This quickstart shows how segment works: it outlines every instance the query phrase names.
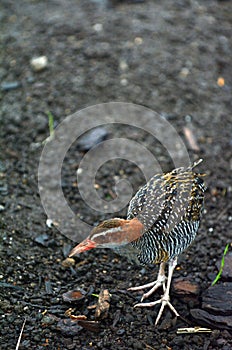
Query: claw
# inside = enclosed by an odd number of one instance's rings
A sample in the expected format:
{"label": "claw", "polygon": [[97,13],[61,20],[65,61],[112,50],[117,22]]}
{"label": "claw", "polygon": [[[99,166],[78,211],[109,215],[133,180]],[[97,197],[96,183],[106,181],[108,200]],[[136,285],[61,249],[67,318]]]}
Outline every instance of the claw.
{"label": "claw", "polygon": [[142,290],[147,288],[152,287],[158,282],[156,281],[152,281],[154,282],[151,282],[147,284],[139,286],[131,287],[126,290],[135,291]]}
{"label": "claw", "polygon": [[154,306],[158,304],[161,304],[161,306],[155,322],[155,325],[157,325],[162,315],[164,309],[166,305],[167,305],[174,314],[175,314],[178,318],[179,314],[170,302],[168,297],[168,300],[167,301],[165,294],[161,299],[158,300],[153,302],[143,303],[139,303],[134,306],[135,308],[138,307],[150,307]]}
{"label": "claw", "polygon": [[165,272],[165,263],[161,263],[160,268],[158,275],[157,280],[144,285],[128,288],[128,290],[133,291],[137,291],[152,287],[147,293],[144,293],[141,299],[141,302],[155,292],[159,287],[163,286],[163,290],[165,293],[166,288],[165,283],[166,279]]}
{"label": "claw", "polygon": [[156,291],[159,287],[163,286],[163,290],[165,293],[166,288],[165,283],[165,279],[166,279],[165,277],[164,281],[159,281],[157,280],[152,288],[146,293],[144,293],[141,299],[141,302],[145,299],[147,298]]}

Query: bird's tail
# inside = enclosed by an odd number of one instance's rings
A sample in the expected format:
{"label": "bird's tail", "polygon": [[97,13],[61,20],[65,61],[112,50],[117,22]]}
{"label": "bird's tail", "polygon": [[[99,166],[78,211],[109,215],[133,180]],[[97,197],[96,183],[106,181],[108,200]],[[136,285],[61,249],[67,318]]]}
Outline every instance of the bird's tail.
{"label": "bird's tail", "polygon": [[[200,164],[203,160],[204,159],[199,159],[197,160],[191,164],[186,168],[183,167],[175,169],[170,173],[175,174],[179,174],[186,173],[184,174],[191,173],[193,172],[193,168],[194,168]],[[202,176],[206,176],[206,174],[204,173],[196,173],[197,175]]]}
{"label": "bird's tail", "polygon": [[192,170],[193,168],[197,166],[204,161],[202,160],[204,159],[198,159],[198,160],[192,163],[188,168],[188,170]]}

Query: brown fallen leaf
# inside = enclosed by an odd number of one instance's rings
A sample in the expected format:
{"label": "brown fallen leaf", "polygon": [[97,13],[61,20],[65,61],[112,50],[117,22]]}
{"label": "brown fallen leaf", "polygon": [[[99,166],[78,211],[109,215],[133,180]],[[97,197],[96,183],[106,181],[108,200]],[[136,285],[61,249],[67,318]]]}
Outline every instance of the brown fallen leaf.
{"label": "brown fallen leaf", "polygon": [[107,318],[110,305],[110,294],[108,290],[106,289],[102,289],[104,290],[101,290],[98,298],[98,302],[96,307],[95,316],[96,319],[102,319]]}
{"label": "brown fallen leaf", "polygon": [[70,317],[71,319],[75,321],[75,320],[79,321],[80,320],[87,320],[87,317],[84,315],[72,315],[71,313]]}
{"label": "brown fallen leaf", "polygon": [[78,289],[72,290],[62,294],[63,300],[66,302],[77,302],[83,299],[86,295],[86,291],[80,288],[76,288]]}

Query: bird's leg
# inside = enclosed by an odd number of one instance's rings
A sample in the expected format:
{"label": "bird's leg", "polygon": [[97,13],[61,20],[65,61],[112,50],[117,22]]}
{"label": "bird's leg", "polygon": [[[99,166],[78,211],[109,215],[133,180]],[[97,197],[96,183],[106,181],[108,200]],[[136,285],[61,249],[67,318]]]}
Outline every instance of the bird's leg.
{"label": "bird's leg", "polygon": [[177,258],[175,258],[169,262],[168,274],[167,285],[165,289],[164,290],[164,294],[161,299],[158,300],[154,302],[142,303],[136,304],[135,307],[150,307],[159,304],[161,304],[161,307],[159,311],[158,315],[156,319],[155,326],[158,323],[163,312],[165,306],[167,305],[173,312],[176,316],[179,316],[178,312],[175,309],[172,305],[169,300],[170,300],[169,294],[170,290],[171,283],[173,272],[177,264]]}
{"label": "bird's leg", "polygon": [[159,272],[157,278],[157,280],[144,285],[129,288],[128,290],[134,291],[146,289],[146,288],[153,287],[146,293],[144,293],[141,299],[141,302],[148,297],[153,293],[160,287],[163,286],[163,291],[165,292],[166,289],[165,284],[166,277],[165,274],[165,264],[164,262],[160,264]]}

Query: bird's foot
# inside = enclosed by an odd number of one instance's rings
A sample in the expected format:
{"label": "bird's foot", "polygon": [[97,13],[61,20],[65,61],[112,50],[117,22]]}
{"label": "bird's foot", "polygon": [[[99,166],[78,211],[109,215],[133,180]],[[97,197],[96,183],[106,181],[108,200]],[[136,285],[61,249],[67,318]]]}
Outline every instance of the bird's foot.
{"label": "bird's foot", "polygon": [[136,304],[134,307],[151,307],[158,304],[161,304],[161,306],[155,322],[155,325],[157,325],[160,319],[163,312],[165,306],[167,305],[174,314],[175,314],[178,318],[179,314],[170,302],[169,299],[169,295],[165,295],[164,293],[164,296],[160,299],[156,301],[153,302],[141,303]]}
{"label": "bird's foot", "polygon": [[165,275],[158,275],[158,276],[157,280],[144,285],[133,287],[132,287],[127,290],[133,291],[137,291],[152,287],[147,293],[144,293],[141,299],[141,302],[145,299],[147,298],[156,291],[159,287],[163,286],[163,290],[165,293],[166,288],[165,283],[166,279]]}

